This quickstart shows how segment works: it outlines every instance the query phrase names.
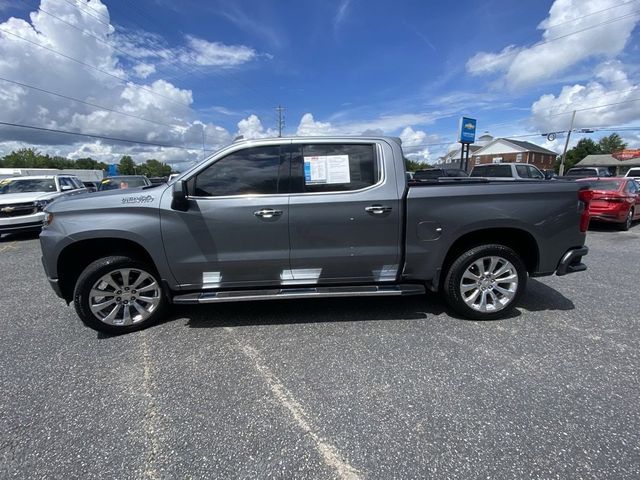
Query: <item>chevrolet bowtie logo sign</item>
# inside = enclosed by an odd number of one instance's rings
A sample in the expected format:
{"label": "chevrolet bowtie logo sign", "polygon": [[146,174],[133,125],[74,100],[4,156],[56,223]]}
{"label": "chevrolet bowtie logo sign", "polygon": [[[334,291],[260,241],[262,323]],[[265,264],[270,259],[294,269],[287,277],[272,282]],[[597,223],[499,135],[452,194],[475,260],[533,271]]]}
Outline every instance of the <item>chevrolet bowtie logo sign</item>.
{"label": "chevrolet bowtie logo sign", "polygon": [[15,209],[15,207],[8,206],[0,209],[0,212],[5,213],[10,213],[14,211]]}

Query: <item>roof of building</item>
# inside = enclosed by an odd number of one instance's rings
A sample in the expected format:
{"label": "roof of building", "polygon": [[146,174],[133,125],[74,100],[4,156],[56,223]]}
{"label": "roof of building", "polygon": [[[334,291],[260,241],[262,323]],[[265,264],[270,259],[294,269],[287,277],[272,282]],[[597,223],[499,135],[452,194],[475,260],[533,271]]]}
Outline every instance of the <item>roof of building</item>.
{"label": "roof of building", "polygon": [[596,154],[594,155],[589,155],[587,156],[575,165],[580,167],[597,166],[616,166],[633,167],[640,166],[640,158],[635,158],[627,160],[619,160],[614,157],[610,154]]}
{"label": "roof of building", "polygon": [[529,151],[546,154],[559,155],[555,152],[550,150],[533,143],[525,141],[516,140],[505,138],[504,140],[521,147]]}
{"label": "roof of building", "polygon": [[491,141],[474,152],[473,151],[473,155],[481,155],[483,150],[487,149],[497,143],[501,142],[511,144],[513,147],[527,151],[544,154],[557,156],[558,154],[555,152],[530,142],[517,140],[506,138],[496,138]]}

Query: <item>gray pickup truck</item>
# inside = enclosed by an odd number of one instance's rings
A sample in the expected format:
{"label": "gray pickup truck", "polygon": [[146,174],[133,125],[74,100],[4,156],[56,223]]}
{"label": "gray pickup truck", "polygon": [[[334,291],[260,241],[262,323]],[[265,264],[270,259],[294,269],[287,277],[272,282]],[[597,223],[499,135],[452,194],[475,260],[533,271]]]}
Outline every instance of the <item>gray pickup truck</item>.
{"label": "gray pickup truck", "polygon": [[242,141],[230,145],[179,176],[168,185],[82,195],[54,202],[46,211],[45,226],[40,237],[45,271],[55,292],[69,303],[73,301],[78,314],[88,326],[108,333],[123,333],[143,328],[161,319],[166,305],[277,299],[355,296],[389,296],[440,292],[459,315],[474,319],[495,319],[504,315],[517,304],[529,276],[562,275],[586,269],[581,260],[588,250],[584,245],[588,216],[576,183],[504,182],[465,178],[442,179],[436,183],[408,182],[400,140],[388,137],[297,137]]}

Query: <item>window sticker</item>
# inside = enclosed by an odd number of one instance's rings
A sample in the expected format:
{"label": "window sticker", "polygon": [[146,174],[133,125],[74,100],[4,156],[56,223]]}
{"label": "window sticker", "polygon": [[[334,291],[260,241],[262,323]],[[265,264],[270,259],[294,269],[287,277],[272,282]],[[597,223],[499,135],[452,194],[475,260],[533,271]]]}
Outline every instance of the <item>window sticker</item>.
{"label": "window sticker", "polygon": [[320,184],[341,184],[350,183],[349,155],[333,155],[331,156],[318,156],[304,157],[304,166],[305,184],[309,185]]}

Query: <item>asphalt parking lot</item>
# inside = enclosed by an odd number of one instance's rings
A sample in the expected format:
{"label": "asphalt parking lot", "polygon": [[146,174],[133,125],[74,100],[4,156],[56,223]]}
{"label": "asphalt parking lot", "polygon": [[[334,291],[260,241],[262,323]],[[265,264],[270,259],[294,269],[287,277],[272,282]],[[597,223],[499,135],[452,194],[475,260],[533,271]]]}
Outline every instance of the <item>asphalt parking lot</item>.
{"label": "asphalt parking lot", "polygon": [[473,322],[451,317],[439,299],[423,297],[264,302],[174,309],[169,320],[150,329],[121,337],[105,337],[83,326],[73,310],[56,297],[45,280],[36,236],[7,236],[0,239],[0,381],[0,478],[466,478],[640,478],[640,327],[640,224],[627,233],[600,226],[588,234],[588,271],[573,276],[532,279],[515,316],[501,321]]}

